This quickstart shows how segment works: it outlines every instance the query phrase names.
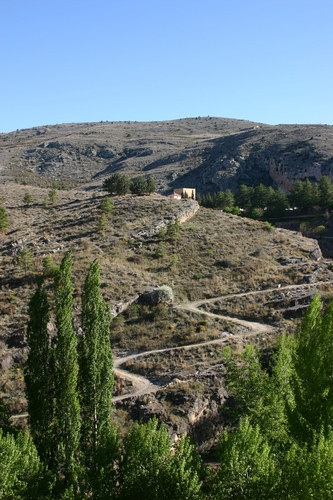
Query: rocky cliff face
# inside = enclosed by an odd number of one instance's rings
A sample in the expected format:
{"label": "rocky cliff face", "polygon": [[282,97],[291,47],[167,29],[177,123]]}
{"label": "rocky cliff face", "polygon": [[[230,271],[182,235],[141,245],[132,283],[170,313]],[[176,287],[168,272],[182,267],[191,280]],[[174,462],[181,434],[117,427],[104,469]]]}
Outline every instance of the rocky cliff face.
{"label": "rocky cliff face", "polygon": [[132,176],[144,174],[153,176],[157,183],[158,190],[165,193],[174,188],[185,186],[196,187],[200,193],[229,188],[234,190],[240,182],[252,185],[262,182],[288,190],[297,179],[319,180],[323,174],[333,178],[333,127],[322,125],[284,125],[272,126],[239,120],[206,117],[202,118],[177,120],[165,122],[117,122],[70,124],[35,128],[0,135],[0,174],[3,178],[37,184],[48,180],[89,186],[100,185],[107,176],[115,172],[122,172]]}

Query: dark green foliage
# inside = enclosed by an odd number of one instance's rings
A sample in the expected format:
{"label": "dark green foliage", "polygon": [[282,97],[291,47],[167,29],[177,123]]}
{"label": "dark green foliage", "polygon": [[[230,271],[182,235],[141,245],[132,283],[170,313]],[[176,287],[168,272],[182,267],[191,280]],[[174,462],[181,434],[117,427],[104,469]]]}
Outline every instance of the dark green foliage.
{"label": "dark green foliage", "polygon": [[146,178],[142,176],[138,176],[131,181],[130,189],[133,194],[139,195],[143,195],[152,193],[156,191],[156,185],[154,180],[150,176]]}
{"label": "dark green foliage", "polygon": [[54,396],[54,374],[51,370],[53,367],[51,360],[53,356],[53,350],[50,345],[49,336],[47,325],[50,318],[47,294],[40,279],[37,289],[30,302],[29,307],[29,320],[27,330],[27,341],[30,349],[27,360],[25,374],[26,393],[28,404],[28,410],[30,418],[30,426],[33,439],[41,458],[48,463],[50,461],[53,454],[54,441],[52,433],[52,424],[54,416],[55,407]]}
{"label": "dark green foliage", "polygon": [[0,204],[0,232],[5,231],[9,226],[9,224],[7,212],[4,207],[3,208]]}
{"label": "dark green foliage", "polygon": [[5,435],[7,432],[11,433],[15,435],[17,434],[17,428],[11,425],[10,420],[10,416],[11,414],[9,408],[5,403],[3,399],[4,398],[0,398],[0,428]]}
{"label": "dark green foliage", "polygon": [[166,237],[172,241],[176,241],[178,239],[181,228],[181,226],[177,217],[176,217],[174,221],[170,221],[167,226],[166,235]]}
{"label": "dark green foliage", "polygon": [[81,439],[81,447],[91,469],[95,465],[101,441],[105,441],[111,432],[111,400],[113,385],[112,356],[110,342],[110,327],[111,319],[110,308],[101,297],[100,288],[99,265],[96,259],[90,266],[85,282],[82,298],[82,336],[79,342],[79,389],[82,420]]}
{"label": "dark green foliage", "polygon": [[27,191],[24,196],[23,201],[25,205],[31,205],[33,202],[33,198],[30,192]]}
{"label": "dark green foliage", "polygon": [[111,194],[118,195],[120,196],[129,193],[130,187],[130,180],[128,176],[118,173],[113,174],[103,182],[103,189]]}
{"label": "dark green foliage", "polygon": [[147,182],[145,178],[141,176],[132,179],[130,189],[133,194],[139,195],[143,195],[147,193]]}
{"label": "dark green foliage", "polygon": [[155,192],[156,190],[156,184],[154,180],[151,176],[148,176],[146,183],[147,183],[147,193],[150,194]]}
{"label": "dark green foliage", "polygon": [[323,176],[320,181],[320,183],[310,183],[309,179],[302,181],[298,181],[295,183],[290,191],[289,198],[291,206],[294,206],[302,210],[307,210],[317,205],[318,205],[323,209],[333,209],[333,186],[330,178]]}

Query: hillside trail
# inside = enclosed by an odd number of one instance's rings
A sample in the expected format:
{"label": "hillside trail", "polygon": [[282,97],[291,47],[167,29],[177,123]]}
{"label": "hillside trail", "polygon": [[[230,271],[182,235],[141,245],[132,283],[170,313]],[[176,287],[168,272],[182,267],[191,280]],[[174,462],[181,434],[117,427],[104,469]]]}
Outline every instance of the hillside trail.
{"label": "hillside trail", "polygon": [[147,378],[133,373],[121,366],[127,362],[141,357],[178,350],[186,350],[216,344],[222,344],[231,339],[235,340],[239,340],[260,334],[271,333],[275,328],[266,324],[213,313],[200,309],[201,306],[219,301],[237,297],[243,297],[279,291],[300,289],[315,290],[319,285],[332,283],[332,281],[321,281],[311,284],[308,283],[304,284],[280,286],[273,288],[231,294],[195,301],[190,301],[178,304],[174,306],[175,309],[188,311],[214,318],[220,319],[240,325],[246,328],[249,333],[243,335],[230,333],[225,331],[221,332],[221,336],[217,339],[185,345],[160,349],[156,349],[114,358],[114,373],[132,382],[134,387],[131,392],[114,397],[112,401],[116,402],[137,396],[156,392],[161,389],[163,385],[151,381]]}
{"label": "hillside trail", "polygon": [[[311,284],[309,283],[304,284],[280,286],[273,288],[231,294],[195,301],[190,301],[174,305],[175,309],[188,311],[207,316],[224,320],[236,324],[240,325],[248,329],[248,333],[241,335],[223,331],[218,339],[178,346],[159,349],[155,349],[126,355],[114,358],[114,373],[120,377],[130,381],[133,385],[132,391],[112,398],[113,403],[147,394],[155,393],[165,387],[165,384],[154,382],[143,376],[133,373],[122,366],[129,361],[142,357],[179,350],[187,350],[210,345],[223,344],[231,340],[240,340],[261,334],[273,332],[274,328],[266,324],[213,313],[200,309],[201,306],[236,297],[243,297],[279,291],[300,289],[315,290],[320,284],[332,284],[332,281],[320,281]],[[12,420],[23,418],[27,418],[28,414],[24,414],[11,416]]]}

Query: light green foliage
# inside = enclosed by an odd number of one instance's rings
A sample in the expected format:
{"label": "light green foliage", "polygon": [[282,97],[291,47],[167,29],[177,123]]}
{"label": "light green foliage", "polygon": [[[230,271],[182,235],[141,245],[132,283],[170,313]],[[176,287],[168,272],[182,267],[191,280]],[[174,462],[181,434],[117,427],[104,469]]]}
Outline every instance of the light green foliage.
{"label": "light green foliage", "polygon": [[99,265],[96,259],[89,268],[85,282],[82,298],[82,336],[79,342],[79,386],[82,421],[81,436],[81,447],[90,467],[97,466],[96,462],[100,441],[105,441],[111,430],[111,399],[114,381],[112,368],[113,364],[110,342],[110,329],[111,317],[110,308],[101,297],[100,288]]}
{"label": "light green foliage", "polygon": [[43,272],[46,277],[54,277],[59,270],[59,266],[55,264],[54,265],[52,258],[49,256],[47,256],[43,258]]}
{"label": "light green foliage", "polygon": [[292,359],[293,339],[282,335],[279,341],[277,352],[270,376],[262,366],[258,354],[251,345],[246,346],[241,370],[233,360],[228,364],[228,387],[236,394],[245,414],[249,416],[252,424],[259,425],[262,432],[273,446],[283,446],[289,441],[288,418],[287,409],[293,407],[293,396],[290,385],[290,378],[292,374]]}
{"label": "light green foliage", "polygon": [[160,241],[157,246],[155,250],[154,256],[159,259],[163,258],[166,254],[166,248],[164,243],[162,242],[164,241]]}
{"label": "light green foliage", "polygon": [[311,442],[315,435],[322,431],[326,437],[333,424],[333,393],[332,378],[333,356],[333,301],[321,313],[322,303],[318,295],[316,295],[303,319],[301,326],[296,335],[296,347],[294,359],[294,365],[295,373],[292,380],[292,385],[295,398],[295,407],[291,415],[292,428],[296,436],[302,441]]}
{"label": "light green foliage", "polygon": [[50,205],[54,205],[56,203],[57,199],[57,193],[55,189],[51,189],[48,194],[48,200]]}
{"label": "light green foliage", "polygon": [[276,472],[275,465],[274,455],[268,443],[262,435],[259,426],[252,427],[247,417],[241,421],[238,429],[230,434],[225,431],[220,440],[219,449],[220,461],[221,467],[217,475],[218,479],[218,486],[214,492],[214,498],[225,499],[251,499],[256,500],[259,498],[271,498],[269,494],[274,488],[279,478]]}
{"label": "light green foliage", "polygon": [[100,205],[100,210],[105,213],[108,214],[112,212],[114,207],[114,203],[113,200],[109,197],[107,197],[103,199]]}
{"label": "light green foliage", "polygon": [[31,205],[33,202],[33,198],[30,192],[28,191],[26,191],[24,196],[23,201],[25,205]]}
{"label": "light green foliage", "polygon": [[27,272],[32,269],[33,265],[33,257],[32,253],[29,248],[25,246],[19,253],[18,257],[18,261],[19,265],[24,271],[25,275],[27,275]]}
{"label": "light green foliage", "polygon": [[77,389],[78,366],[77,357],[77,339],[74,331],[72,314],[73,300],[73,288],[71,277],[72,260],[71,255],[67,254],[62,261],[55,282],[56,324],[57,330],[56,345],[54,350],[55,364],[54,368],[55,386],[55,402],[56,412],[53,432],[57,439],[56,456],[56,463],[64,475],[67,483],[73,480],[75,467],[75,455],[79,444],[80,418],[79,403]]}
{"label": "light green foliage", "polygon": [[8,216],[7,212],[4,207],[3,208],[0,204],[0,232],[5,231],[9,226]]}
{"label": "light green foliage", "polygon": [[229,389],[233,390],[242,415],[246,415],[245,419],[241,421],[239,429],[222,438],[220,449],[221,471],[216,475],[215,489],[219,494],[218,498],[268,498],[277,499],[332,498],[333,472],[333,437],[332,433],[333,415],[333,396],[332,377],[333,355],[333,301],[323,311],[320,296],[315,296],[295,336],[291,337],[282,336],[277,346],[270,372],[263,368],[259,357],[253,348],[247,347],[241,364],[236,364],[233,360],[228,362]]}
{"label": "light green foliage", "polygon": [[109,225],[109,221],[107,216],[105,212],[102,212],[98,220],[97,226],[97,230],[102,233],[103,233],[108,229]]}
{"label": "light green foliage", "polygon": [[19,433],[16,438],[10,434],[4,435],[0,428],[0,498],[5,499],[43,498],[37,493],[40,493],[41,479],[43,468],[41,464],[35,447],[27,431],[24,433]]}
{"label": "light green foliage", "polygon": [[182,439],[172,452],[172,442],[164,425],[158,429],[158,419],[153,419],[146,424],[135,424],[124,439],[123,444],[123,457],[119,464],[118,475],[119,486],[115,493],[116,498],[126,499],[143,498],[147,500],[171,500],[196,499],[200,498],[201,481],[198,472],[202,466],[199,458],[196,454],[193,447],[187,439]]}

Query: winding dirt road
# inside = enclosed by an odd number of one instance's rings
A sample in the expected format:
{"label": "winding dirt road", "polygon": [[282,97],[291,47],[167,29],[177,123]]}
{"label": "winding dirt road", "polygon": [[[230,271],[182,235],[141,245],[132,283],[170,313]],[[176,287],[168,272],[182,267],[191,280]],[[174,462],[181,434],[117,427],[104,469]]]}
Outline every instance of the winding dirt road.
{"label": "winding dirt road", "polygon": [[[228,321],[245,327],[250,332],[244,335],[237,334],[237,335],[224,331],[218,339],[192,344],[167,348],[150,350],[139,353],[134,353],[126,356],[114,358],[114,373],[120,377],[130,381],[133,385],[132,391],[112,398],[112,402],[115,403],[126,399],[156,392],[165,387],[165,385],[154,382],[143,376],[132,373],[122,366],[128,361],[142,357],[178,350],[188,350],[210,345],[227,343],[230,339],[244,339],[245,335],[247,337],[271,332],[275,329],[268,325],[262,323],[244,320],[227,316],[216,314],[200,309],[201,306],[236,297],[243,297],[268,293],[278,291],[303,289],[309,291],[315,291],[319,285],[326,284],[332,284],[332,281],[321,281],[311,284],[290,285],[268,289],[231,294],[197,301],[181,303],[174,306],[175,309],[188,311],[203,315]],[[10,418],[13,420],[21,418],[25,418],[29,415],[25,413],[20,415],[14,415]]]}
{"label": "winding dirt road", "polygon": [[[179,350],[187,350],[204,346],[216,344],[222,344],[231,339],[244,339],[242,335],[235,335],[228,332],[224,331],[218,339],[193,344],[141,352],[114,359],[114,371],[118,376],[126,379],[132,382],[134,388],[131,392],[117,396],[113,398],[113,403],[133,397],[156,392],[164,386],[153,382],[147,378],[139,375],[134,374],[123,368],[119,368],[128,361],[155,354]],[[235,297],[243,297],[279,291],[302,289],[310,291],[315,291],[320,284],[332,284],[331,280],[326,282],[321,281],[313,284],[308,284],[290,285],[262,290],[231,294],[197,301],[181,303],[174,306],[175,309],[188,311],[203,315],[228,321],[245,327],[249,332],[246,337],[272,332],[274,328],[266,324],[250,321],[240,319],[213,313],[200,309],[201,306],[228,299]]]}

